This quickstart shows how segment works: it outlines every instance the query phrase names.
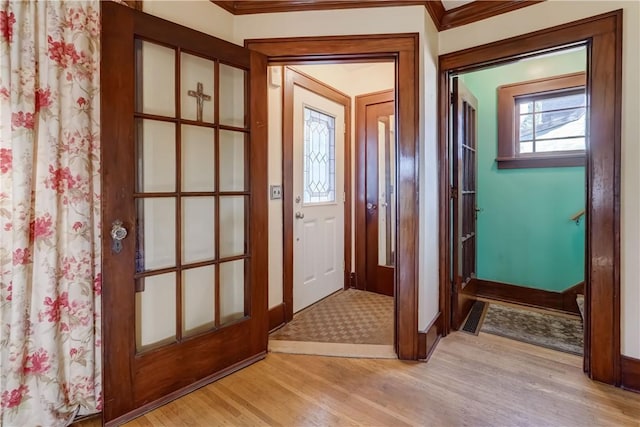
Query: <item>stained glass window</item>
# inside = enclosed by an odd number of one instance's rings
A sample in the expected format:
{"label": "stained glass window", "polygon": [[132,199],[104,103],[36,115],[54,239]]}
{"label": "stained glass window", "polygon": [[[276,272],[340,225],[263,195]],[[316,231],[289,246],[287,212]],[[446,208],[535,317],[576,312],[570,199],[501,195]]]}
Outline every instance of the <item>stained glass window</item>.
{"label": "stained glass window", "polygon": [[308,107],[304,107],[304,170],[303,174],[304,204],[335,202],[335,172],[336,168],[335,149],[335,117],[331,116]]}

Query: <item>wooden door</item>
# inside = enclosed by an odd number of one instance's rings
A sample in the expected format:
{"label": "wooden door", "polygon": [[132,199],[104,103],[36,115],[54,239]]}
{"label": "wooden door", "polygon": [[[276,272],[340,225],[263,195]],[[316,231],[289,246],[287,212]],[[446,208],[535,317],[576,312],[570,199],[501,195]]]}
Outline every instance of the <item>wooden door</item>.
{"label": "wooden door", "polygon": [[266,58],[249,50],[111,2],[102,3],[101,121],[103,205],[104,421],[113,426],[264,357],[267,346],[267,245]]}
{"label": "wooden door", "polygon": [[477,238],[476,225],[477,203],[477,99],[456,76],[452,83],[453,142],[453,172],[452,201],[454,246],[452,259],[454,269],[452,300],[452,326],[458,330],[468,313],[474,300],[468,287],[472,284],[476,277],[476,244]]}
{"label": "wooden door", "polygon": [[343,105],[296,84],[293,89],[293,134],[294,138],[293,155],[293,208],[294,214],[293,311],[296,312],[343,288],[344,284],[344,179],[345,109]]}
{"label": "wooden door", "polygon": [[395,148],[396,144],[395,131],[395,104],[393,90],[357,97],[358,147],[358,157],[357,176],[360,181],[358,188],[361,193],[356,215],[356,248],[358,288],[390,296],[394,296],[395,238],[396,223],[395,206]]}

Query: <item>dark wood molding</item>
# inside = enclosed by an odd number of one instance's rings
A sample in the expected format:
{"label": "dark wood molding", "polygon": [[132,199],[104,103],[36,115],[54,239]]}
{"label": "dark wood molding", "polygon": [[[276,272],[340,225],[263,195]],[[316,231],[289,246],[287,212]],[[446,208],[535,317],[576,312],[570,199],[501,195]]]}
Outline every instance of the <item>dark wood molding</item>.
{"label": "dark wood molding", "polygon": [[[396,292],[396,351],[400,359],[416,360],[418,355],[418,294],[417,290],[418,276],[418,207],[417,190],[419,111],[418,107],[419,45],[418,33],[402,34],[362,35],[321,37],[302,37],[275,39],[247,40],[244,45],[267,55],[271,63],[353,62],[353,60],[376,60],[383,59],[395,61],[397,69],[395,78],[398,130],[397,177],[397,231],[396,250],[398,263],[395,274]],[[285,258],[285,268],[290,260]]]}
{"label": "dark wood molding", "polygon": [[449,333],[451,315],[450,252],[450,202],[450,142],[448,136],[450,91],[449,78],[461,72],[475,70],[533,56],[538,52],[561,48],[567,45],[584,43],[589,51],[587,84],[590,101],[590,135],[586,159],[587,191],[586,209],[585,306],[585,370],[592,379],[620,386],[620,166],[622,58],[622,10],[589,18],[440,56],[439,103],[441,122],[439,129],[440,199],[439,217],[445,222],[440,226],[440,306],[444,316],[443,335]]}
{"label": "dark wood molding", "polygon": [[514,0],[508,1],[492,1],[494,0],[484,1],[479,0],[447,11],[446,10],[439,23],[435,23],[439,31],[441,31],[483,20],[488,18],[542,2],[545,0],[531,1]]}
{"label": "dark wood molding", "polygon": [[124,0],[124,3],[130,7],[136,10],[141,11],[143,10],[143,0]]}
{"label": "dark wood molding", "polygon": [[348,287],[348,275],[351,270],[351,230],[352,226],[351,213],[351,144],[351,97],[320,81],[291,67],[284,67],[283,105],[282,114],[283,209],[283,258],[284,262],[283,275],[283,296],[285,308],[285,321],[290,321],[293,317],[293,249],[294,245],[293,188],[293,153],[294,141],[293,128],[294,106],[294,87],[298,86],[331,100],[343,106],[345,119],[344,162],[344,191],[346,195],[344,205],[344,279],[343,288]]}
{"label": "dark wood molding", "polygon": [[442,335],[441,333],[442,315],[440,311],[428,327],[424,331],[420,331],[418,339],[419,345],[418,358],[421,360],[428,360],[435,349]]}
{"label": "dark wood molding", "polygon": [[148,403],[140,407],[117,418],[110,420],[103,419],[104,427],[115,427],[120,426],[146,413],[188,394],[204,386],[227,376],[265,358],[268,353],[265,351],[237,363],[212,375],[201,379],[179,390],[173,392],[157,400]]}
{"label": "dark wood molding", "polygon": [[282,303],[269,309],[269,331],[272,331],[285,323],[286,316],[285,315],[286,310],[284,305],[286,304]]}
{"label": "dark wood molding", "polygon": [[621,385],[623,389],[640,393],[640,359],[637,359],[626,356],[621,356],[621,378],[622,376]]}
{"label": "dark wood molding", "polygon": [[570,152],[527,155],[518,155],[518,149],[519,133],[516,124],[516,102],[518,97],[540,94],[547,92],[563,91],[572,89],[583,90],[586,85],[586,72],[577,72],[499,86],[497,90],[497,111],[498,123],[497,144],[498,148],[496,162],[499,169],[529,168],[550,167],[585,166],[585,154],[583,150]]}
{"label": "dark wood molding", "polygon": [[374,0],[362,1],[340,0],[300,0],[278,1],[257,0],[223,1],[212,0],[212,2],[229,12],[236,15],[282,12],[363,8],[422,5],[426,8],[436,27],[440,31],[468,24],[539,3],[544,0],[531,1],[515,0],[501,1],[497,0],[487,1],[477,1],[449,10],[444,9],[441,0]]}
{"label": "dark wood molding", "polygon": [[535,307],[555,310],[575,314],[580,314],[575,298],[579,294],[584,295],[584,281],[562,292],[557,292],[533,288],[520,285],[510,284],[480,279],[476,279],[475,296],[485,298]]}
{"label": "dark wood molding", "polygon": [[393,89],[355,96],[355,142],[354,146],[355,162],[355,208],[354,212],[355,238],[355,271],[357,280],[355,284],[356,289],[367,290],[365,282],[367,277],[366,270],[366,235],[367,231],[366,216],[366,157],[365,153],[366,143],[366,110],[367,106],[394,101],[395,90]]}

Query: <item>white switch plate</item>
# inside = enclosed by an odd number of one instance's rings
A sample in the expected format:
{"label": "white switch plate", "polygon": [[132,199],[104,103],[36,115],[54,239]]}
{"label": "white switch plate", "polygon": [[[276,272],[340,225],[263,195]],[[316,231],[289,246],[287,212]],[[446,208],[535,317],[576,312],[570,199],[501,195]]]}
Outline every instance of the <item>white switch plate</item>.
{"label": "white switch plate", "polygon": [[281,199],[282,197],[282,186],[280,185],[271,185],[270,188],[270,199],[273,200]]}

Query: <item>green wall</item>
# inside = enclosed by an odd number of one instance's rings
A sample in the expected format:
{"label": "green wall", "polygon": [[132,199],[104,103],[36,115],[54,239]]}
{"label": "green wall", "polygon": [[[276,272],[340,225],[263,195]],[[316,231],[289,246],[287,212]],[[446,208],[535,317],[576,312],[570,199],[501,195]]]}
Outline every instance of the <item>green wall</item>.
{"label": "green wall", "polygon": [[461,78],[478,100],[478,207],[483,210],[478,214],[477,229],[477,277],[482,279],[554,291],[562,291],[582,281],[584,277],[584,253],[585,235],[584,218],[578,226],[568,218],[585,206],[585,167],[507,169],[498,170],[495,161],[497,153],[497,87],[501,85],[585,70],[586,58],[585,50],[529,60],[466,74]]}

